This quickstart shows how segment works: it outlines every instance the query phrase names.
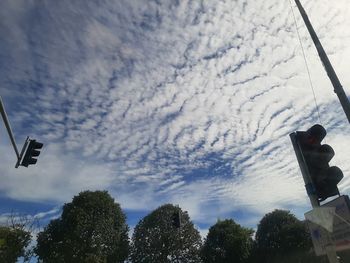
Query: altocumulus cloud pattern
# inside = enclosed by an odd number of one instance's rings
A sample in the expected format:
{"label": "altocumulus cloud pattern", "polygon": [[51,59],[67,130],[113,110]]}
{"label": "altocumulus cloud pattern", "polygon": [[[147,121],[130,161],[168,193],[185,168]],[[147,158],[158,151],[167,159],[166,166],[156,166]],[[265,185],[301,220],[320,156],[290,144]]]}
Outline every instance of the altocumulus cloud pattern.
{"label": "altocumulus cloud pattern", "polygon": [[[81,190],[108,189],[126,210],[152,209],[165,202],[175,203],[187,210],[196,222],[211,223],[219,216],[224,217],[244,210],[248,215],[246,223],[275,208],[288,208],[301,214],[308,205],[303,183],[288,136],[290,132],[309,128],[313,123],[320,122],[328,129],[328,142],[336,151],[334,163],[342,168],[346,177],[350,170],[348,142],[350,129],[334,93],[296,9],[297,21],[310,68],[321,117],[319,121],[289,3],[279,0],[195,1],[108,1],[23,1],[3,0],[0,4],[0,33],[2,40],[0,46],[0,89],[18,142],[22,143],[26,135],[32,135],[44,142],[46,146],[37,165],[26,169],[14,169],[15,158],[3,129],[1,135],[1,149],[2,155],[0,192],[3,197],[36,202],[64,203]],[[346,0],[340,0],[333,4],[325,0],[309,1],[303,3],[346,90],[350,94],[349,62],[350,52],[350,11]],[[350,179],[345,178],[339,187],[346,193],[350,187]]]}

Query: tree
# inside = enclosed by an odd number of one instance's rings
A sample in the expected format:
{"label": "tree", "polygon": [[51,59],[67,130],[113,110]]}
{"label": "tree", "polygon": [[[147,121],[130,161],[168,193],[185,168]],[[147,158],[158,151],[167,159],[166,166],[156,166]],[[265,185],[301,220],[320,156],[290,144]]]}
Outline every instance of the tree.
{"label": "tree", "polygon": [[210,227],[209,231],[204,243],[202,250],[202,258],[205,263],[227,263],[236,262],[234,263],[246,262],[249,256],[253,241],[252,236],[254,232],[252,229],[245,228],[236,223],[231,219],[226,219],[228,220],[219,221],[214,225]]}
{"label": "tree", "polygon": [[[196,230],[187,213],[183,211],[178,207],[170,204],[166,204],[158,208],[142,219],[135,228],[132,239],[133,241],[131,255],[132,263],[150,263],[159,262],[163,263],[172,262],[194,263],[201,262],[200,256],[201,238],[199,232]],[[177,227],[176,216],[179,215],[180,221],[180,226]]]}
{"label": "tree", "polygon": [[64,205],[61,217],[52,221],[45,227],[44,231],[38,234],[37,243],[35,251],[39,258],[43,262],[102,262],[106,263],[115,262],[122,262],[128,257],[128,227],[126,224],[126,218],[120,207],[106,191],[85,191],[74,197],[72,202]]}
{"label": "tree", "polygon": [[30,262],[33,255],[33,246],[29,246],[32,237],[31,233],[38,227],[38,221],[36,218],[29,215],[24,215],[11,212],[7,217],[7,221],[6,225],[0,226],[0,262],[17,262],[18,257],[22,257],[24,262]]}
{"label": "tree", "polygon": [[312,246],[310,236],[306,227],[305,223],[300,221],[288,211],[280,210],[274,210],[274,211],[265,215],[261,220],[258,226],[256,234],[256,251],[259,262],[300,262],[307,257],[309,257],[307,251],[309,251]]}
{"label": "tree", "polygon": [[28,245],[31,239],[31,235],[30,232],[24,230],[18,227],[14,226],[0,226],[0,262],[9,263],[16,262],[19,257],[25,256],[25,249]]}

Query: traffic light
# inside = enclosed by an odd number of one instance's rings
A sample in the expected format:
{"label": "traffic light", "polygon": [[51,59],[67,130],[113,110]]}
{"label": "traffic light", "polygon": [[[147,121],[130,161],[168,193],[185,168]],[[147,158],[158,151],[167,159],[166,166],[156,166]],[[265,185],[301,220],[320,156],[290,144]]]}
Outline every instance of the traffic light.
{"label": "traffic light", "polygon": [[172,216],[172,225],[176,228],[180,228],[181,226],[181,218],[180,211],[176,211],[178,212],[174,212]]}
{"label": "traffic light", "polygon": [[306,166],[319,201],[323,201],[329,197],[339,194],[337,184],[343,179],[343,173],[338,167],[334,166],[330,167],[329,164],[330,160],[334,157],[335,153],[331,146],[325,144],[321,144],[327,133],[324,127],[318,124],[316,124],[306,131],[300,131],[296,132],[296,137],[301,153],[303,157],[303,161]]}
{"label": "traffic light", "polygon": [[40,155],[40,151],[39,151],[43,146],[43,144],[34,140],[29,140],[29,143],[25,153],[23,159],[21,163],[22,166],[28,167],[28,165],[31,165],[36,164],[37,160],[38,159],[34,157],[38,157]]}

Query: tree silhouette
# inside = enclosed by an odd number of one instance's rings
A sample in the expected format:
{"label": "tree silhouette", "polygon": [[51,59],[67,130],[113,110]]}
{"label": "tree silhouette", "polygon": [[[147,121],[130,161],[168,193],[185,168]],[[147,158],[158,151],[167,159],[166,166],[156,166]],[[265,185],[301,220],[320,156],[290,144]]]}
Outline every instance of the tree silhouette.
{"label": "tree silhouette", "polygon": [[128,228],[125,222],[126,218],[120,207],[106,191],[85,191],[74,197],[72,202],[64,205],[62,214],[59,219],[52,220],[42,232],[38,234],[37,245],[35,251],[39,259],[45,262],[122,262],[127,258],[128,252]]}
{"label": "tree silhouette", "polygon": [[19,257],[25,256],[25,249],[28,245],[31,239],[31,233],[23,229],[17,227],[7,226],[0,226],[0,262],[15,263]]}
{"label": "tree silhouette", "polygon": [[[187,213],[183,211],[178,207],[170,204],[166,204],[153,211],[139,222],[135,228],[132,240],[133,240],[131,258],[133,263],[150,263],[159,262],[163,263],[170,262],[181,262],[194,263],[201,262],[200,256],[201,238],[199,232],[196,230]],[[178,214],[180,219],[180,224],[178,228],[177,223],[176,214]]]}
{"label": "tree silhouette", "polygon": [[307,252],[311,249],[312,245],[309,233],[304,222],[300,221],[288,211],[282,210],[274,210],[274,211],[265,215],[261,220],[258,226],[256,234],[256,251],[259,262],[303,262],[302,260],[309,257]]}
{"label": "tree silhouette", "polygon": [[202,256],[204,263],[229,263],[233,262],[238,263],[246,262],[249,257],[253,242],[252,237],[254,231],[252,229],[244,228],[237,224],[231,219],[226,219],[228,220],[219,221],[214,225],[210,227],[209,231],[204,243],[202,251]]}

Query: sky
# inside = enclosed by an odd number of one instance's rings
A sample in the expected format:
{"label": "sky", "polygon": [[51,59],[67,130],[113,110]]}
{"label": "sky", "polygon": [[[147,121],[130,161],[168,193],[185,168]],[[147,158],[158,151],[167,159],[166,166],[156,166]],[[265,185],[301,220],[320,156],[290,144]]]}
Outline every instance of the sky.
{"label": "sky", "polygon": [[[301,220],[311,208],[289,136],[291,132],[307,129],[318,122],[328,130],[326,141],[337,152],[330,164],[340,166],[345,175],[339,186],[341,194],[348,194],[350,189],[350,168],[348,143],[350,138],[350,127],[298,11],[292,2],[297,22],[295,26],[289,0],[213,0],[209,1],[171,0],[114,0],[39,1],[1,0],[0,5],[0,91],[19,149],[28,135],[44,144],[36,165],[15,169],[16,157],[4,126],[0,126],[0,146],[2,157],[0,168],[0,221],[4,221],[10,213],[24,214],[39,218],[44,226],[52,219],[60,216],[62,206],[83,190],[107,190],[125,211],[131,229],[144,216],[162,204],[173,203],[187,211],[197,228],[204,235],[209,227],[219,219],[232,218],[243,226],[255,228],[263,215],[276,209],[288,209]],[[346,91],[350,95],[349,59],[350,55],[350,11],[347,0],[339,0],[334,3],[324,0],[303,0],[302,3]],[[312,91],[296,29],[297,25],[304,48],[315,96]]]}

